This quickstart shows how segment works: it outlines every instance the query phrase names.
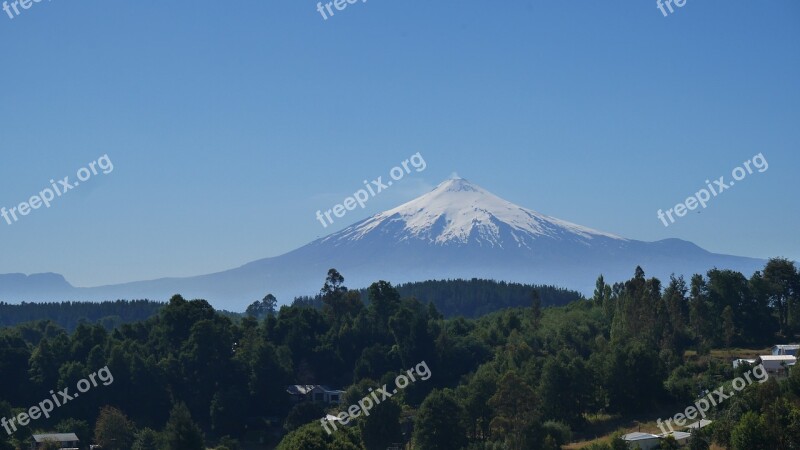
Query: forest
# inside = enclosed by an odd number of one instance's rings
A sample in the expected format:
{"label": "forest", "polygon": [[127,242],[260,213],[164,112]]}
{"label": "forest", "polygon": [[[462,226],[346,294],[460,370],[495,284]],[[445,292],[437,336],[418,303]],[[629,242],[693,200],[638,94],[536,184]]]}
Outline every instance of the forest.
{"label": "forest", "polygon": [[[72,330],[46,319],[0,328],[0,417],[11,418],[38,404],[51,390],[74,389],[78,381],[105,367],[114,377],[113,383],[95,388],[10,435],[0,431],[0,449],[28,448],[33,432],[75,432],[83,444],[98,443],[103,449],[232,450],[249,448],[375,450],[403,443],[414,449],[551,450],[594,435],[600,418],[637,418],[691,403],[701,393],[730,381],[747,368],[733,369],[730,360],[718,356],[719,349],[760,348],[793,341],[800,330],[800,273],[793,262],[776,257],[749,277],[734,271],[713,269],[685,280],[648,278],[639,266],[626,282],[608,284],[599,276],[592,298],[577,298],[562,307],[536,287],[526,290],[527,302],[476,317],[445,316],[434,301],[425,301],[412,289],[397,288],[387,281],[376,281],[366,291],[366,303],[359,291],[346,289],[344,276],[332,268],[325,278],[317,306],[311,300],[277,308],[271,295],[251,306],[247,315],[234,316],[216,311],[204,300],[187,300],[177,294],[148,318],[115,325],[80,322]],[[784,379],[755,384],[708,412],[714,424],[692,434],[690,449],[727,448],[735,450],[796,449],[800,439],[800,371],[794,370]],[[424,360],[431,378],[411,384],[363,416],[329,434],[319,423],[324,414],[335,414]],[[286,390],[289,385],[321,385],[345,391],[340,406],[310,401],[295,402]],[[584,448],[601,450],[625,448],[617,434]]]}

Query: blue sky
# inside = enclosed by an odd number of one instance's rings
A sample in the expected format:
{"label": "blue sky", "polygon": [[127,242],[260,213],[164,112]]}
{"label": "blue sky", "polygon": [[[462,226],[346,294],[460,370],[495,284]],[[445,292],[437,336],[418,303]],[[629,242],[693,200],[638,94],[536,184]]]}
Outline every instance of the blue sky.
{"label": "blue sky", "polygon": [[[455,172],[508,200],[549,215],[634,239],[683,238],[716,252],[759,257],[782,256],[800,260],[798,193],[800,182],[800,1],[730,2],[690,0],[669,17],[662,16],[653,1],[590,2],[510,1],[499,3],[468,1],[360,1],[324,21],[311,0],[156,2],[52,0],[36,3],[13,20],[0,11],[0,61],[4,81],[0,96],[0,206],[13,207],[49,185],[107,153],[115,171],[94,178],[10,226],[0,220],[0,273],[58,272],[78,287],[213,272],[289,251],[327,233],[422,194]],[[428,169],[409,176],[325,230],[313,214],[331,206],[416,152],[422,153]],[[655,211],[670,208],[704,186],[761,151],[770,169],[750,176],[712,201],[701,214],[690,214],[665,229]]]}

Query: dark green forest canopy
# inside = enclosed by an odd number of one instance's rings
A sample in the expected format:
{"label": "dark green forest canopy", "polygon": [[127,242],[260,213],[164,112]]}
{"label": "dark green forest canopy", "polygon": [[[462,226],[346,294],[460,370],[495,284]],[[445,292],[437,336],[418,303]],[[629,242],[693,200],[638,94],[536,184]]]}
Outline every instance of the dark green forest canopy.
{"label": "dark green forest canopy", "polygon": [[146,300],[118,300],[116,301],[94,302],[63,302],[11,304],[0,302],[0,326],[12,326],[22,323],[40,320],[50,320],[69,331],[74,331],[80,322],[99,323],[110,329],[124,323],[130,323],[144,320],[155,315],[166,303]]}
{"label": "dark green forest canopy", "polygon": [[[76,432],[84,443],[102,440],[135,444],[123,448],[200,449],[215,445],[235,450],[237,440],[294,448],[386,449],[385,437],[411,439],[422,450],[447,448],[553,450],[570,439],[592,436],[590,417],[615,416],[632,422],[660,411],[678,412],[694,402],[700,391],[721,387],[744,372],[710,350],[738,346],[757,349],[794,340],[800,331],[800,273],[792,261],[773,259],[749,278],[738,272],[714,269],[686,280],[649,278],[637,267],[628,281],[608,285],[599,277],[593,297],[549,309],[531,292],[522,306],[502,309],[477,318],[444,318],[435,304],[407,297],[385,280],[370,285],[365,303],[360,292],[346,290],[342,275],[330,270],[320,298],[323,307],[284,306],[260,320],[217,311],[206,300],[187,300],[177,295],[149,318],[108,329],[100,324],[81,323],[70,332],[48,320],[0,328],[0,417],[12,417],[41,401],[45,392],[70,387],[105,366],[114,376],[113,384],[99,387],[14,433],[10,441],[0,432],[0,450],[23,446],[34,431]],[[800,370],[792,370],[785,381],[754,384],[709,412],[714,428],[703,438],[734,450],[779,449],[800,441]],[[358,418],[351,427],[329,436],[315,418],[321,409],[293,403],[286,390],[290,384],[321,385],[344,390],[344,406],[320,405],[325,412],[337,413],[383,386],[422,361],[431,369],[428,380],[414,382],[391,398],[391,404],[370,416]]]}
{"label": "dark green forest canopy", "polygon": [[[580,293],[552,286],[530,285],[474,279],[470,280],[449,280],[406,283],[396,287],[402,297],[415,297],[424,303],[432,302],[445,317],[465,316],[472,319],[507,307],[527,306],[531,305],[531,292],[535,290],[539,294],[542,306],[561,306],[583,298]],[[166,303],[147,300],[118,300],[99,302],[60,302],[11,304],[0,302],[0,327],[41,320],[49,320],[71,332],[82,322],[103,324],[108,330],[125,323],[142,321],[155,315]],[[322,308],[322,296],[297,298],[298,304],[308,304]],[[363,302],[368,303],[367,288],[359,290]],[[238,313],[220,312],[234,318],[242,315]]]}
{"label": "dark green forest canopy", "polygon": [[[439,312],[448,318],[462,316],[468,318],[476,318],[492,312],[507,308],[531,306],[533,290],[537,292],[542,307],[555,306],[562,306],[584,298],[579,292],[549,285],[534,285],[473,278],[469,280],[458,279],[452,280],[434,280],[399,284],[396,289],[403,298],[415,298],[423,303],[432,302]],[[294,304],[322,307],[322,295],[311,297],[297,297]],[[368,288],[358,290],[362,301],[369,304]]]}

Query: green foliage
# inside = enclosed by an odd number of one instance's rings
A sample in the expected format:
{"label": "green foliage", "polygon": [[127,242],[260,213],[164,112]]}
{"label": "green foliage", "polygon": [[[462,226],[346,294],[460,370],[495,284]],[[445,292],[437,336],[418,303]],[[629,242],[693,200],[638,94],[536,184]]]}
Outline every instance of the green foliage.
{"label": "green foliage", "polygon": [[219,444],[218,450],[223,448],[230,450],[240,450],[241,446],[238,440],[234,439],[229,436],[225,436],[220,439]]}
{"label": "green foliage", "polygon": [[360,419],[358,423],[363,443],[366,450],[385,450],[390,444],[402,441],[402,435],[400,424],[401,407],[394,401],[390,399],[382,402],[371,410],[369,415]]}
{"label": "green foliage", "polygon": [[465,420],[466,412],[457,399],[452,390],[435,390],[427,397],[420,407],[415,420],[414,440],[416,448],[423,450],[461,450],[467,443]]}
{"label": "green foliage", "polygon": [[276,314],[277,310],[277,300],[275,296],[271,294],[267,294],[261,301],[256,301],[247,307],[245,313],[248,316],[259,320]]}
{"label": "green foliage", "polygon": [[23,302],[17,305],[0,302],[0,327],[7,327],[39,320],[45,318],[70,332],[74,330],[82,323],[101,323],[109,329],[122,324],[143,321],[157,314],[164,305],[164,303],[142,300],[119,300],[115,301],[95,302],[65,302],[33,303]]}
{"label": "green foliage", "polygon": [[[539,307],[563,306],[575,301],[583,300],[583,296],[578,292],[548,285],[531,285],[473,278],[469,280],[458,279],[454,280],[436,280],[401,284],[395,287],[401,298],[415,298],[424,303],[433,304],[437,311],[445,317],[456,317],[477,318],[490,313],[508,308],[533,306],[533,292],[538,293]],[[323,304],[321,295],[314,297],[296,297],[292,306],[312,307],[321,308]],[[369,303],[369,289],[363,289],[358,292],[363,303]]]}
{"label": "green foliage", "polygon": [[660,450],[679,450],[681,447],[675,439],[671,436],[667,436],[667,437],[660,440],[658,448]]}
{"label": "green foliage", "polygon": [[114,450],[129,450],[133,444],[135,427],[123,412],[113,407],[107,406],[102,409],[96,423],[95,430],[95,441],[105,449]]}
{"label": "green foliage", "polygon": [[769,450],[774,449],[774,445],[771,444],[764,430],[765,424],[762,418],[756,413],[751,411],[744,414],[739,422],[734,428],[731,437],[732,450]]}
{"label": "green foliage", "polygon": [[286,435],[275,450],[362,450],[357,429],[350,427],[341,427],[337,430],[329,434],[324,431],[321,425],[317,422],[306,425],[297,429]]}
{"label": "green foliage", "polygon": [[520,450],[533,447],[531,433],[538,419],[538,401],[533,389],[518,375],[513,370],[502,376],[498,382],[496,393],[490,398],[489,403],[495,414],[490,425],[493,434],[505,437],[505,441],[511,450]]}
{"label": "green foliage", "polygon": [[[348,291],[341,273],[330,271],[321,292],[319,308],[305,305],[285,306],[260,320],[215,311],[208,302],[175,296],[148,319],[108,329],[100,324],[76,323],[69,332],[50,321],[29,322],[0,330],[0,415],[9,417],[41,399],[41,393],[70,386],[106,365],[114,376],[114,384],[93,389],[40,425],[78,434],[83,442],[91,441],[91,430],[107,442],[128,442],[129,448],[202,449],[205,435],[220,448],[234,449],[238,444],[222,437],[272,445],[279,441],[284,421],[289,431],[281,448],[377,448],[409,438],[408,419],[415,417],[413,440],[417,448],[530,449],[554,448],[585,432],[586,417],[598,413],[639,414],[662,406],[693,401],[701,389],[712,389],[740,374],[710,354],[717,346],[774,343],[776,331],[796,331],[800,303],[797,298],[797,269],[787,261],[771,259],[764,271],[747,278],[737,272],[714,269],[689,281],[671,277],[666,287],[637,268],[630,280],[610,286],[600,277],[591,302],[569,292],[479,280],[417,283],[397,287],[380,280],[363,291]],[[714,443],[724,446],[748,445],[760,438],[778,450],[800,440],[800,371],[792,370],[787,381],[753,385],[712,410]],[[316,383],[346,390],[344,405],[353,404],[385,382],[391,392],[395,377],[423,361],[430,369],[430,380],[413,382],[379,407],[329,436],[316,421],[325,413],[321,406],[292,409],[287,385]],[[516,305],[472,319],[451,316],[459,311],[479,314],[508,305]],[[20,446],[31,430],[22,427],[13,437]],[[711,442],[710,431],[705,442],[692,442],[692,448],[704,449]],[[107,404],[125,410],[101,410]],[[753,427],[752,411],[761,427]],[[685,349],[696,350],[685,359]]]}
{"label": "green foliage", "polygon": [[143,428],[136,433],[135,439],[131,450],[159,450],[161,447],[159,434],[155,431],[149,428]]}
{"label": "green foliage", "polygon": [[552,437],[554,443],[558,446],[565,445],[571,441],[572,437],[572,432],[568,424],[550,420],[542,423],[542,432],[547,436]]}
{"label": "green foliage", "polygon": [[164,432],[164,438],[167,450],[205,450],[204,439],[203,434],[199,427],[193,422],[188,409],[185,404],[179,403],[173,407]]}
{"label": "green foliage", "polygon": [[302,402],[294,406],[289,413],[284,424],[284,428],[288,433],[302,426],[312,422],[316,422],[320,419],[325,417],[325,411],[321,404],[314,402]]}

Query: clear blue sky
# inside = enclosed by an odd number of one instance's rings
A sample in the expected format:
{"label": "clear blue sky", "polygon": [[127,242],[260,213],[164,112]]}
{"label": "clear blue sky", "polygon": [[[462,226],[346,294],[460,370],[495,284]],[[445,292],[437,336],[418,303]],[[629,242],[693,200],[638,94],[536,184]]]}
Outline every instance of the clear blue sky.
{"label": "clear blue sky", "polygon": [[[800,260],[800,176],[800,4],[797,0],[731,1],[692,0],[665,19],[652,1],[376,1],[358,2],[324,21],[311,0],[155,2],[54,0],[36,3],[13,20],[0,11],[2,85],[0,96],[0,206],[13,207],[50,184],[107,153],[115,171],[94,178],[10,226],[0,220],[0,272],[59,272],[75,285],[88,286],[160,277],[210,273],[289,251],[327,233],[422,194],[455,172],[504,198],[549,215],[635,239],[683,238],[716,252],[759,257],[782,256]],[[315,210],[328,208],[417,151],[425,157],[427,170],[413,174],[325,230],[314,218]],[[770,169],[750,176],[711,202],[701,214],[692,213],[665,229],[655,211],[669,208],[739,164],[762,151]]]}

